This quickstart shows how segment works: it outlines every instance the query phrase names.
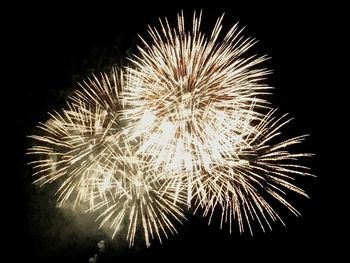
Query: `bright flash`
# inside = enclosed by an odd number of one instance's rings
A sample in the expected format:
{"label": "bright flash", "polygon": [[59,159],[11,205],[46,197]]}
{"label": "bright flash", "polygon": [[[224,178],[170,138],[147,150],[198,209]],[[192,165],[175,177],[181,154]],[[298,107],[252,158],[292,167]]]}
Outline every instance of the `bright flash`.
{"label": "bright flash", "polygon": [[221,226],[228,223],[230,231],[233,225],[237,225],[241,233],[247,229],[252,232],[252,221],[256,221],[263,230],[270,228],[273,221],[283,221],[271,205],[271,200],[276,200],[295,214],[300,214],[287,200],[286,192],[293,192],[307,196],[303,190],[295,185],[295,176],[311,175],[308,168],[299,163],[300,158],[311,156],[307,154],[290,152],[290,148],[303,142],[305,135],[287,139],[280,138],[282,129],[289,121],[285,115],[276,120],[275,112],[265,98],[271,88],[264,81],[270,72],[261,66],[267,57],[247,54],[256,41],[243,35],[237,24],[222,34],[222,16],[218,19],[210,34],[205,34],[200,30],[201,14],[193,16],[192,25],[186,28],[184,16],[180,13],[176,27],[171,27],[167,20],[161,21],[159,29],[150,27],[147,41],[142,39],[138,54],[133,56],[129,65],[121,70],[86,80],[70,98],[65,108],[58,112],[51,113],[49,121],[39,125],[38,135],[33,135],[34,144],[28,151],[37,158],[32,163],[35,170],[36,182],[42,185],[58,182],[57,195],[59,205],[72,200],[75,207],[87,203],[89,212],[97,212],[102,227],[107,226],[112,235],[124,236],[132,247],[139,231],[148,247],[153,238],[162,241],[162,237],[176,232],[176,223],[184,220],[184,209],[191,207],[210,221],[215,213],[221,214]]}

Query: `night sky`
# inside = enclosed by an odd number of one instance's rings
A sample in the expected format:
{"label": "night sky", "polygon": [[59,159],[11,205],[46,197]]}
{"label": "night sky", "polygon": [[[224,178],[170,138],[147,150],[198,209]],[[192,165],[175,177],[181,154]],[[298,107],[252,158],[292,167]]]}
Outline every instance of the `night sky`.
{"label": "night sky", "polygon": [[[11,177],[11,193],[5,202],[11,199],[8,217],[11,222],[9,249],[6,253],[40,262],[86,262],[97,253],[99,257],[98,262],[139,262],[158,261],[167,262],[169,258],[184,262],[190,259],[235,262],[244,260],[275,261],[313,259],[329,255],[335,260],[342,252],[338,237],[341,233],[342,212],[334,197],[337,192],[335,187],[338,176],[334,156],[329,156],[332,142],[330,133],[332,122],[329,118],[329,105],[325,107],[325,101],[333,99],[325,90],[333,89],[327,77],[327,46],[333,36],[331,26],[328,22],[332,10],[327,6],[296,4],[267,5],[250,1],[244,4],[228,1],[224,4],[217,1],[206,5],[171,3],[156,4],[149,1],[147,7],[138,7],[137,3],[129,1],[121,6],[96,3],[81,7],[65,6],[23,6],[14,18],[21,17],[22,22],[11,31],[13,58],[10,92],[14,125],[8,130],[9,140],[4,143],[11,144],[9,167],[7,176]],[[158,17],[168,17],[169,21],[176,22],[176,14],[183,9],[187,18],[191,18],[193,11],[203,9],[203,30],[209,32],[218,16],[225,12],[224,27],[228,29],[237,22],[246,27],[244,35],[256,37],[260,41],[253,49],[255,53],[268,55],[272,58],[264,64],[275,72],[269,78],[269,82],[275,89],[270,101],[283,112],[289,112],[295,119],[285,130],[286,136],[310,134],[310,138],[299,149],[306,152],[312,152],[317,155],[306,162],[318,178],[302,178],[298,184],[304,188],[312,198],[308,199],[291,194],[288,199],[303,215],[297,218],[282,207],[277,207],[287,226],[277,223],[273,224],[273,230],[263,234],[256,226],[253,238],[247,233],[240,235],[237,229],[230,235],[226,229],[220,231],[218,221],[207,227],[207,221],[199,216],[189,216],[188,221],[178,228],[178,234],[160,244],[155,240],[148,250],[139,240],[134,248],[129,249],[126,241],[108,239],[97,227],[93,217],[74,214],[68,210],[55,207],[54,186],[39,189],[32,184],[31,169],[27,165],[26,149],[30,146],[30,141],[26,136],[36,131],[35,125],[48,119],[47,111],[60,110],[67,97],[80,81],[93,72],[108,70],[113,64],[118,65],[125,63],[126,57],[136,51],[136,46],[139,42],[137,35],[146,36],[147,25],[158,25]],[[106,243],[105,251],[100,253],[96,243],[103,239]]]}

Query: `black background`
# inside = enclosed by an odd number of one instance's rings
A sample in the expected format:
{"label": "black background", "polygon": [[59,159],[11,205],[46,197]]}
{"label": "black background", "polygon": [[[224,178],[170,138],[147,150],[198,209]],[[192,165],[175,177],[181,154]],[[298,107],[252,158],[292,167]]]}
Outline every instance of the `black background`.
{"label": "black background", "polygon": [[[339,90],[330,76],[335,67],[330,61],[334,53],[334,39],[338,39],[335,19],[343,16],[345,9],[336,11],[328,4],[306,4],[293,1],[289,3],[271,4],[249,1],[242,3],[235,1],[223,3],[216,1],[207,4],[155,3],[148,1],[141,6],[137,3],[131,2],[110,5],[97,2],[80,6],[60,5],[19,6],[11,20],[19,20],[9,29],[10,49],[5,51],[11,57],[9,94],[12,106],[6,110],[14,124],[7,132],[5,143],[10,145],[7,176],[12,178],[5,203],[10,204],[6,214],[14,226],[9,236],[7,253],[38,262],[87,262],[98,250],[95,243],[104,238],[107,242],[106,251],[100,255],[99,262],[159,261],[178,260],[209,260],[234,262],[240,260],[270,260],[275,261],[313,259],[329,256],[334,261],[344,252],[339,238],[345,231],[343,226],[344,214],[338,187],[341,183],[337,157],[333,146],[338,139],[333,129],[338,120],[331,111],[335,103],[333,94]],[[310,199],[291,196],[291,200],[303,215],[298,219],[282,209],[281,214],[287,225],[273,224],[274,230],[263,233],[257,229],[253,238],[248,234],[240,235],[236,230],[230,235],[226,229],[220,230],[217,223],[208,227],[206,221],[198,217],[192,217],[178,228],[179,233],[160,245],[155,242],[148,250],[141,242],[132,249],[127,248],[126,242],[119,240],[109,241],[97,230],[92,218],[82,219],[56,208],[52,189],[38,189],[32,185],[31,169],[27,165],[26,148],[30,147],[30,140],[26,136],[35,132],[35,125],[46,120],[48,112],[62,107],[66,97],[79,81],[92,72],[106,70],[112,63],[121,64],[126,56],[136,51],[137,33],[146,36],[146,25],[157,25],[157,18],[167,16],[174,23],[176,15],[182,8],[189,19],[193,11],[203,9],[203,29],[209,30],[219,15],[225,12],[224,26],[226,30],[239,20],[241,26],[246,26],[245,35],[260,39],[254,50],[257,54],[267,54],[272,58],[265,65],[274,71],[268,82],[276,88],[270,99],[281,112],[289,112],[296,120],[287,128],[286,135],[311,134],[301,150],[317,154],[308,163],[317,179],[306,178],[300,183],[310,195]]]}

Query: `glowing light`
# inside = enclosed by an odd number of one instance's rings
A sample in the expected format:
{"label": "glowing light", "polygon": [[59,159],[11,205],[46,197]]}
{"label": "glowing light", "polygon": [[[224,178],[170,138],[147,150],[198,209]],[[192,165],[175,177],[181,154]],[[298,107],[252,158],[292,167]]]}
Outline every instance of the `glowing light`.
{"label": "glowing light", "polygon": [[154,122],[155,118],[154,114],[150,111],[145,111],[140,121],[141,122],[140,125],[144,127],[146,127],[152,125]]}
{"label": "glowing light", "polygon": [[[267,58],[258,56],[244,57],[246,51],[250,49],[256,42],[252,39],[243,37],[237,25],[231,28],[220,42],[222,16],[217,22],[210,36],[206,36],[200,32],[201,15],[194,15],[191,31],[185,28],[183,15],[178,15],[178,28],[171,28],[167,21],[161,21],[161,31],[154,28],[149,28],[150,42],[143,41],[143,47],[139,47],[140,54],[132,59],[132,66],[127,68],[127,79],[136,85],[129,85],[124,87],[123,100],[127,107],[124,112],[125,116],[133,116],[130,127],[139,137],[140,145],[137,153],[147,157],[155,169],[161,169],[178,173],[185,172],[190,182],[194,181],[202,166],[209,172],[215,163],[225,163],[225,157],[237,154],[234,150],[246,144],[245,137],[252,133],[256,132],[253,123],[261,120],[263,116],[260,112],[262,108],[268,108],[266,101],[260,97],[271,88],[261,82],[270,71],[256,67]],[[144,126],[144,116],[152,111],[152,121]],[[188,198],[190,203],[195,193],[189,188]]]}
{"label": "glowing light", "polygon": [[[172,187],[165,187],[163,181],[158,179],[163,177],[159,173],[148,167],[142,160],[137,158],[132,152],[132,147],[124,140],[124,146],[116,151],[112,148],[109,149],[112,163],[117,160],[118,165],[114,165],[114,178],[117,182],[109,187],[113,196],[107,200],[104,209],[98,218],[101,220],[101,227],[108,224],[112,230],[112,236],[119,235],[125,235],[128,241],[130,246],[133,246],[135,237],[137,231],[141,230],[147,247],[150,245],[150,240],[156,238],[162,243],[162,236],[168,237],[169,234],[173,234],[177,232],[174,222],[180,223],[185,217],[180,206],[184,199],[181,194],[177,197],[178,203],[173,203],[175,191]],[[121,231],[123,226],[127,226],[127,231]]]}
{"label": "glowing light", "polygon": [[124,236],[132,247],[137,232],[141,232],[147,247],[153,238],[162,241],[162,237],[176,232],[176,223],[184,220],[183,208],[194,207],[194,212],[207,216],[210,224],[215,213],[221,213],[221,228],[226,222],[231,230],[235,223],[241,232],[247,229],[252,233],[251,221],[255,220],[263,230],[271,227],[271,221],[282,221],[270,203],[271,198],[279,202],[295,214],[300,214],[287,200],[285,193],[289,191],[308,196],[293,181],[297,175],[310,176],[309,169],[298,162],[300,158],[312,156],[308,154],[289,152],[290,147],[301,143],[306,136],[280,140],[281,130],[289,121],[285,116],[277,119],[265,96],[271,88],[263,82],[270,72],[259,65],[266,60],[266,56],[247,56],[246,52],[254,45],[255,40],[244,37],[236,24],[227,33],[222,35],[222,16],[218,19],[210,35],[205,35],[200,31],[201,15],[194,14],[190,31],[185,26],[183,15],[178,15],[178,26],[172,29],[167,21],[161,21],[160,29],[149,28],[150,41],[142,40],[143,46],[139,46],[139,54],[131,59],[131,65],[119,72],[115,70],[109,75],[94,76],[81,84],[79,89],[70,97],[66,107],[60,111],[50,114],[50,120],[39,126],[39,135],[33,135],[34,145],[27,152],[38,158],[33,163],[37,183],[43,185],[54,182],[58,183],[58,204],[73,200],[74,207],[84,203],[89,205],[87,211],[99,213],[100,227],[108,226],[113,235]]}
{"label": "glowing light", "polygon": [[[150,246],[150,240],[156,238],[162,241],[162,234],[166,237],[172,233],[176,233],[174,222],[184,220],[184,214],[179,206],[184,202],[181,193],[177,193],[177,203],[173,201],[175,192],[172,187],[164,187],[159,178],[164,178],[159,173],[148,168],[144,161],[134,154],[135,148],[131,140],[127,140],[121,126],[120,113],[122,106],[117,99],[120,86],[123,82],[118,72],[114,71],[111,76],[113,82],[110,83],[108,75],[101,75],[101,80],[95,78],[84,85],[72,95],[66,109],[63,109],[61,114],[51,115],[52,119],[39,127],[45,134],[30,136],[38,143],[29,149],[29,154],[39,155],[42,159],[33,162],[36,174],[39,178],[35,181],[43,185],[55,181],[59,182],[58,193],[58,201],[60,205],[73,199],[74,207],[84,203],[89,205],[87,211],[94,212],[100,212],[101,227],[109,224],[112,231],[112,236],[125,234],[131,247],[134,243],[135,234],[139,228],[143,234],[146,245]],[[151,125],[154,118],[151,112],[145,112],[141,121],[144,126]],[[165,140],[171,130],[171,123],[165,122],[161,130]],[[127,231],[118,231],[127,224]]]}
{"label": "glowing light", "polygon": [[275,143],[271,143],[281,135],[280,129],[290,121],[283,116],[276,120],[273,116],[275,111],[271,111],[266,116],[257,126],[257,132],[246,137],[247,145],[240,148],[236,156],[226,160],[225,164],[219,164],[214,167],[208,172],[203,171],[203,175],[197,183],[196,208],[198,210],[202,209],[203,216],[209,216],[209,223],[215,211],[221,212],[221,227],[223,227],[223,222],[229,224],[229,229],[231,233],[233,223],[237,222],[240,231],[243,232],[247,227],[252,234],[251,222],[256,220],[265,232],[266,226],[271,229],[270,221],[280,221],[284,224],[282,220],[277,213],[269,203],[271,197],[275,199],[285,206],[296,215],[300,214],[285,198],[286,190],[300,194],[307,197],[306,193],[294,184],[295,175],[311,176],[308,168],[297,163],[299,158],[313,156],[310,154],[294,154],[289,152],[288,148],[293,145],[299,144],[304,140],[306,136],[300,136],[286,140],[281,140]]}

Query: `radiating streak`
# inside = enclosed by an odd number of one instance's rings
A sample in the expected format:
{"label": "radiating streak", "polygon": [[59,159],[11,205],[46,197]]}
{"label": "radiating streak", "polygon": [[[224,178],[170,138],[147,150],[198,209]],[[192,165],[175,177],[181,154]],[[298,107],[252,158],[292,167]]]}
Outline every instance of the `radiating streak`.
{"label": "radiating streak", "polygon": [[177,232],[176,225],[185,219],[183,207],[190,208],[208,218],[209,225],[219,214],[221,227],[228,223],[230,233],[236,224],[240,232],[249,231],[252,235],[255,221],[263,231],[271,228],[274,221],[284,222],[272,205],[274,199],[296,216],[300,214],[286,198],[290,191],[307,197],[306,192],[297,186],[296,176],[312,176],[309,168],[300,163],[300,159],[313,155],[306,153],[299,153],[289,150],[305,141],[306,135],[283,139],[282,129],[291,121],[286,114],[276,119],[276,112],[266,99],[272,88],[265,83],[266,76],[272,72],[260,66],[269,58],[246,53],[255,45],[256,40],[244,37],[237,23],[223,35],[222,16],[218,19],[209,35],[203,34],[200,30],[202,14],[194,14],[191,27],[187,27],[183,14],[179,14],[177,27],[172,28],[167,20],[160,20],[160,28],[148,27],[148,38],[141,38],[138,54],[131,57],[129,66],[122,70],[113,69],[110,74],[95,75],[82,82],[61,111],[50,113],[48,122],[39,124],[39,134],[30,136],[35,143],[27,152],[37,158],[32,163],[37,184],[44,185],[54,182],[58,183],[57,197],[59,205],[70,202],[75,207],[85,204],[86,212],[97,212],[101,227],[110,229],[112,236],[125,236],[130,246],[134,245],[136,235],[141,234],[147,247],[154,238],[159,240]]}

